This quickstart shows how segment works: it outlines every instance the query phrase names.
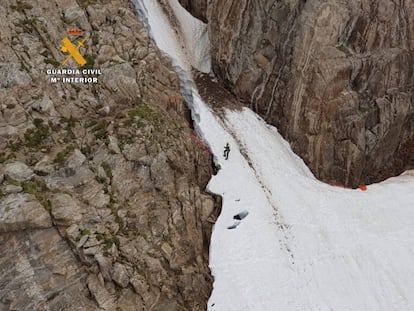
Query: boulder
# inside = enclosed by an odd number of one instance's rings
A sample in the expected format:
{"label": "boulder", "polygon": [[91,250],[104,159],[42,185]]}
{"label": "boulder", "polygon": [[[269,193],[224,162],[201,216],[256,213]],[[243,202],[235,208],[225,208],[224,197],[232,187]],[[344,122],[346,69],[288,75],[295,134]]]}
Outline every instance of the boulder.
{"label": "boulder", "polygon": [[125,266],[117,262],[116,262],[113,267],[112,274],[112,278],[115,283],[121,287],[124,288],[129,284],[129,277]]}
{"label": "boulder", "polygon": [[79,223],[82,218],[82,209],[79,202],[72,198],[69,194],[63,193],[54,194],[50,199],[51,205],[51,213],[56,223],[57,224],[65,226],[69,226],[73,224]]}
{"label": "boulder", "polygon": [[102,277],[103,276],[99,277],[97,275],[91,274],[88,276],[87,283],[90,292],[100,308],[104,310],[113,310],[115,306],[115,297],[109,293],[107,289],[105,288],[104,283]]}
{"label": "boulder", "polygon": [[23,188],[20,186],[13,185],[9,184],[11,185],[6,185],[4,188],[3,192],[6,194],[12,194],[19,193],[23,191]]}
{"label": "boulder", "polygon": [[31,179],[34,175],[33,170],[31,169],[25,164],[21,162],[14,162],[12,163],[6,164],[4,171],[4,175],[13,180],[20,181],[26,181]]}
{"label": "boulder", "polygon": [[33,195],[20,193],[18,194],[11,194],[1,201],[0,202],[0,232],[20,231],[22,230],[31,229],[50,228],[52,225],[51,219],[49,214],[41,204],[37,201]]}
{"label": "boulder", "polygon": [[112,279],[111,275],[112,267],[112,261],[110,258],[106,257],[102,254],[101,253],[97,253],[94,257],[97,262],[98,262],[99,268],[103,277],[105,280],[106,281],[111,281]]}

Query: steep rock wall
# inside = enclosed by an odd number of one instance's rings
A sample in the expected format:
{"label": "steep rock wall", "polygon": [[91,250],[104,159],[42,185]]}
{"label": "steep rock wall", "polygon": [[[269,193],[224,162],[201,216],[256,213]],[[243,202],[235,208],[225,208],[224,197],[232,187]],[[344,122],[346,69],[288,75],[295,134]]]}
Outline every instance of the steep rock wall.
{"label": "steep rock wall", "polygon": [[321,180],[354,186],[358,184],[379,181],[413,167],[414,130],[413,126],[414,114],[413,89],[414,1],[345,1],[299,0],[291,1],[245,0],[231,1],[214,0],[209,3],[208,14],[213,66],[214,71],[227,87],[267,120],[278,127],[281,132],[290,142],[295,152],[301,156]]}

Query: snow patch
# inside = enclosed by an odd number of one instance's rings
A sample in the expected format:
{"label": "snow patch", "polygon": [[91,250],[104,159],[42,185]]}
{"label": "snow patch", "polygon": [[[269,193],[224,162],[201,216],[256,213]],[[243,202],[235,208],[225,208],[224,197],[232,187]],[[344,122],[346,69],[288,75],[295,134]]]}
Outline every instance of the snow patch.
{"label": "snow patch", "polygon": [[172,58],[174,65],[178,66],[190,74],[192,67],[202,72],[207,73],[211,71],[210,50],[210,45],[207,28],[206,24],[195,18],[182,7],[177,0],[166,0],[165,4],[161,4],[156,0],[133,0],[138,11],[143,20],[149,27],[151,35],[158,47]]}

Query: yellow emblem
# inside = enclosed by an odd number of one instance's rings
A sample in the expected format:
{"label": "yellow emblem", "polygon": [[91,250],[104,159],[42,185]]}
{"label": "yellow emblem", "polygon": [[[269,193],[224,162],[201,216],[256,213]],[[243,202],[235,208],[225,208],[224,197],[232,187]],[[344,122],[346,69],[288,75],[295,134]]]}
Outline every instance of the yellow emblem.
{"label": "yellow emblem", "polygon": [[62,67],[64,65],[72,58],[80,65],[82,66],[86,64],[87,62],[83,56],[81,55],[79,51],[80,47],[83,47],[86,40],[86,37],[82,39],[82,40],[78,42],[77,46],[76,46],[66,37],[62,39],[63,46],[61,47],[61,51],[65,53],[70,53],[62,63]]}

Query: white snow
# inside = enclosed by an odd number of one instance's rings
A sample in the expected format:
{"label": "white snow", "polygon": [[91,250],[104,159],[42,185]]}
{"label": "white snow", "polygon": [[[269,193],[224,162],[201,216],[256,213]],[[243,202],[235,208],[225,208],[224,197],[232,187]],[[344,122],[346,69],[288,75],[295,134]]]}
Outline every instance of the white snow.
{"label": "white snow", "polygon": [[188,72],[191,72],[191,66],[202,72],[206,73],[210,72],[211,67],[210,54],[210,45],[207,28],[206,24],[193,17],[179,4],[178,0],[166,0],[166,5],[164,9],[170,12],[171,16],[174,16],[178,23],[173,25],[170,18],[164,13],[163,8],[157,0],[134,0],[135,4],[140,11],[141,9],[146,16],[150,29],[153,38],[160,49],[168,54],[177,65]]}
{"label": "white snow", "polygon": [[[212,236],[210,254],[210,265],[214,279],[214,288],[208,304],[208,310],[230,311],[234,310],[271,311],[324,310],[346,311],[414,310],[414,173],[410,172],[375,185],[369,185],[367,191],[342,189],[330,186],[316,180],[302,160],[296,156],[274,127],[268,125],[259,117],[248,109],[226,112],[224,121],[217,117],[199,97],[197,90],[193,87],[191,107],[200,134],[222,165],[222,169],[211,180],[207,189],[223,196],[222,212],[215,225]],[[155,42],[184,69],[189,70],[187,56],[169,35],[168,25],[160,26],[163,19],[155,0],[143,0],[147,8],[148,20]],[[226,228],[233,224],[233,216],[242,211],[249,211],[247,217],[241,220],[237,228],[230,230]],[[222,152],[226,142],[230,143],[231,148],[229,160],[224,160]],[[191,40],[191,32],[181,36]]]}
{"label": "white snow", "polygon": [[[215,279],[213,293],[209,302],[209,310],[414,310],[414,206],[414,179],[412,175],[403,175],[378,184],[369,186],[367,191],[341,189],[324,184],[316,180],[305,165],[294,153],[273,127],[269,126],[248,109],[238,112],[227,112],[224,127],[214,121],[215,117],[206,109],[201,115],[200,127],[216,154],[220,154],[226,139],[233,148],[228,161],[222,161],[223,169],[210,182],[208,188],[213,192],[223,194],[223,210],[214,228],[211,245],[210,266]],[[227,230],[227,226],[231,224],[233,215],[246,209],[250,213],[235,230]],[[241,147],[251,163],[251,168],[240,152]],[[236,140],[227,133],[231,132]]]}
{"label": "white snow", "polygon": [[177,0],[169,0],[169,4],[178,20],[180,22],[179,26],[182,40],[185,47],[186,54],[189,59],[192,66],[202,72],[206,73],[210,72],[211,68],[210,47],[210,43],[208,35],[207,24],[195,18],[183,8]]}

